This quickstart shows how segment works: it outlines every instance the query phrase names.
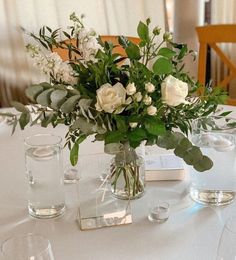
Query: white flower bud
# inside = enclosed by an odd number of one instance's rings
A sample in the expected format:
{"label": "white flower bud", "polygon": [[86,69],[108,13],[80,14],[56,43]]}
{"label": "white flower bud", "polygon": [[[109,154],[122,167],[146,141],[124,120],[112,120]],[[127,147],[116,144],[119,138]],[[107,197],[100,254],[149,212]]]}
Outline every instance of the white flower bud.
{"label": "white flower bud", "polygon": [[150,105],[147,109],[147,114],[153,116],[154,114],[155,116],[157,112],[157,108],[151,105],[151,107]]}
{"label": "white flower bud", "polygon": [[130,123],[129,124],[131,128],[136,128],[138,124],[137,122],[132,122]]}
{"label": "white flower bud", "polygon": [[143,99],[144,104],[146,105],[150,105],[152,101],[152,98],[150,96],[146,95],[145,96]]}
{"label": "white flower bud", "polygon": [[138,102],[140,102],[142,100],[142,96],[141,92],[137,92],[134,96],[134,99]]}
{"label": "white flower bud", "polygon": [[136,88],[134,83],[129,83],[126,88],[127,94],[128,95],[132,95],[136,93]]}
{"label": "white flower bud", "polygon": [[153,93],[155,90],[155,86],[151,83],[149,82],[145,84],[145,90],[149,93]]}
{"label": "white flower bud", "polygon": [[169,32],[165,32],[163,35],[163,40],[167,42],[170,42],[173,38],[172,34]]}

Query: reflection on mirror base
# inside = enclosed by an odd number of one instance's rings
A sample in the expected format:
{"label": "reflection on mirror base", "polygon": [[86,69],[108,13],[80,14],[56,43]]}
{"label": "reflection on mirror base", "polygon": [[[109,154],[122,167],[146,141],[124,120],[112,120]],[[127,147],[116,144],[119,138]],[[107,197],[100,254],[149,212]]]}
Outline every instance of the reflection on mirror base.
{"label": "reflection on mirror base", "polygon": [[202,190],[194,188],[191,188],[190,191],[190,195],[193,200],[197,202],[202,204],[216,206],[220,206],[229,204],[233,202],[235,197],[235,192],[231,191],[223,190]]}

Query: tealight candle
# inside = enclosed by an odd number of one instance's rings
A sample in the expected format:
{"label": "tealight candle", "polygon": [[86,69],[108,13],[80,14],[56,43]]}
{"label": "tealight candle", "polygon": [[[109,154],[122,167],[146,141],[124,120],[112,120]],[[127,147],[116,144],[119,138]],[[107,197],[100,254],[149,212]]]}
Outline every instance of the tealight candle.
{"label": "tealight candle", "polygon": [[150,205],[149,211],[148,218],[151,222],[155,222],[162,223],[166,221],[169,217],[169,211],[170,207],[168,203],[166,202],[157,202],[152,205]]}

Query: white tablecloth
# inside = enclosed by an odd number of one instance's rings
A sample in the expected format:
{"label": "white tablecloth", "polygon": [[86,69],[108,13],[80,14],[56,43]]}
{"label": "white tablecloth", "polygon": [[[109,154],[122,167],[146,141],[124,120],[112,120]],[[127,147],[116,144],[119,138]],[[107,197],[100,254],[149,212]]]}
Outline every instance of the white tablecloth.
{"label": "white tablecloth", "polygon": [[[0,123],[0,238],[0,243],[10,236],[30,232],[42,234],[51,241],[56,260],[75,260],[79,259],[86,260],[104,260],[108,259],[117,260],[142,260],[147,259],[174,260],[178,259],[205,260],[215,259],[216,249],[225,220],[234,213],[235,203],[219,209],[202,206],[191,201],[186,192],[188,187],[188,180],[182,181],[157,182],[147,183],[146,194],[141,198],[131,202],[133,219],[133,224],[106,228],[88,231],[81,231],[76,221],[78,202],[76,185],[65,185],[67,210],[63,216],[53,219],[43,220],[30,217],[27,210],[27,184],[25,176],[24,159],[24,146],[23,141],[26,136],[36,133],[45,133],[52,132],[63,137],[67,129],[63,126],[55,128],[42,128],[38,126],[28,127],[23,131],[17,129],[15,134],[11,136],[11,128],[4,123]],[[154,191],[162,199],[168,201],[171,205],[171,212],[169,220],[162,224],[150,223],[147,218],[147,205],[149,193]],[[91,139],[81,144],[80,154],[98,153],[103,151],[103,143],[91,143]],[[235,108],[225,107],[227,111]]]}

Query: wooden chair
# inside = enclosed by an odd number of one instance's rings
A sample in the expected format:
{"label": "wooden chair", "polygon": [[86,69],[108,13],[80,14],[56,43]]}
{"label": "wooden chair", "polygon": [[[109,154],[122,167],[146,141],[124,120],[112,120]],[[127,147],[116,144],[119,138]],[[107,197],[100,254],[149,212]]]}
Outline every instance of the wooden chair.
{"label": "wooden chair", "polygon": [[[116,47],[113,49],[114,53],[118,53],[119,54],[123,57],[126,57],[126,54],[124,49],[120,45],[118,41],[118,36],[110,35],[102,35],[101,38],[103,42],[112,42]],[[53,51],[58,53],[62,59],[63,60],[65,61],[69,59],[68,52],[68,50],[66,49],[59,48],[55,48]],[[140,39],[136,37],[127,37],[131,42],[135,44],[139,44],[140,43]],[[75,39],[70,40],[72,41],[66,41],[67,43],[71,42],[74,47],[76,44]]]}
{"label": "wooden chair", "polygon": [[[198,74],[198,79],[201,84],[205,85],[206,81],[206,74],[207,52],[209,47],[214,50],[221,60],[227,67],[229,72],[221,82],[217,82],[215,86],[220,86],[227,89],[229,84],[232,79],[236,78],[236,65],[230,59],[222,50],[218,45],[220,43],[236,43],[236,24],[223,24],[219,25],[212,25],[197,27],[196,28],[197,33],[200,45],[199,50]],[[229,98],[227,103],[231,105],[236,105],[236,99]]]}

